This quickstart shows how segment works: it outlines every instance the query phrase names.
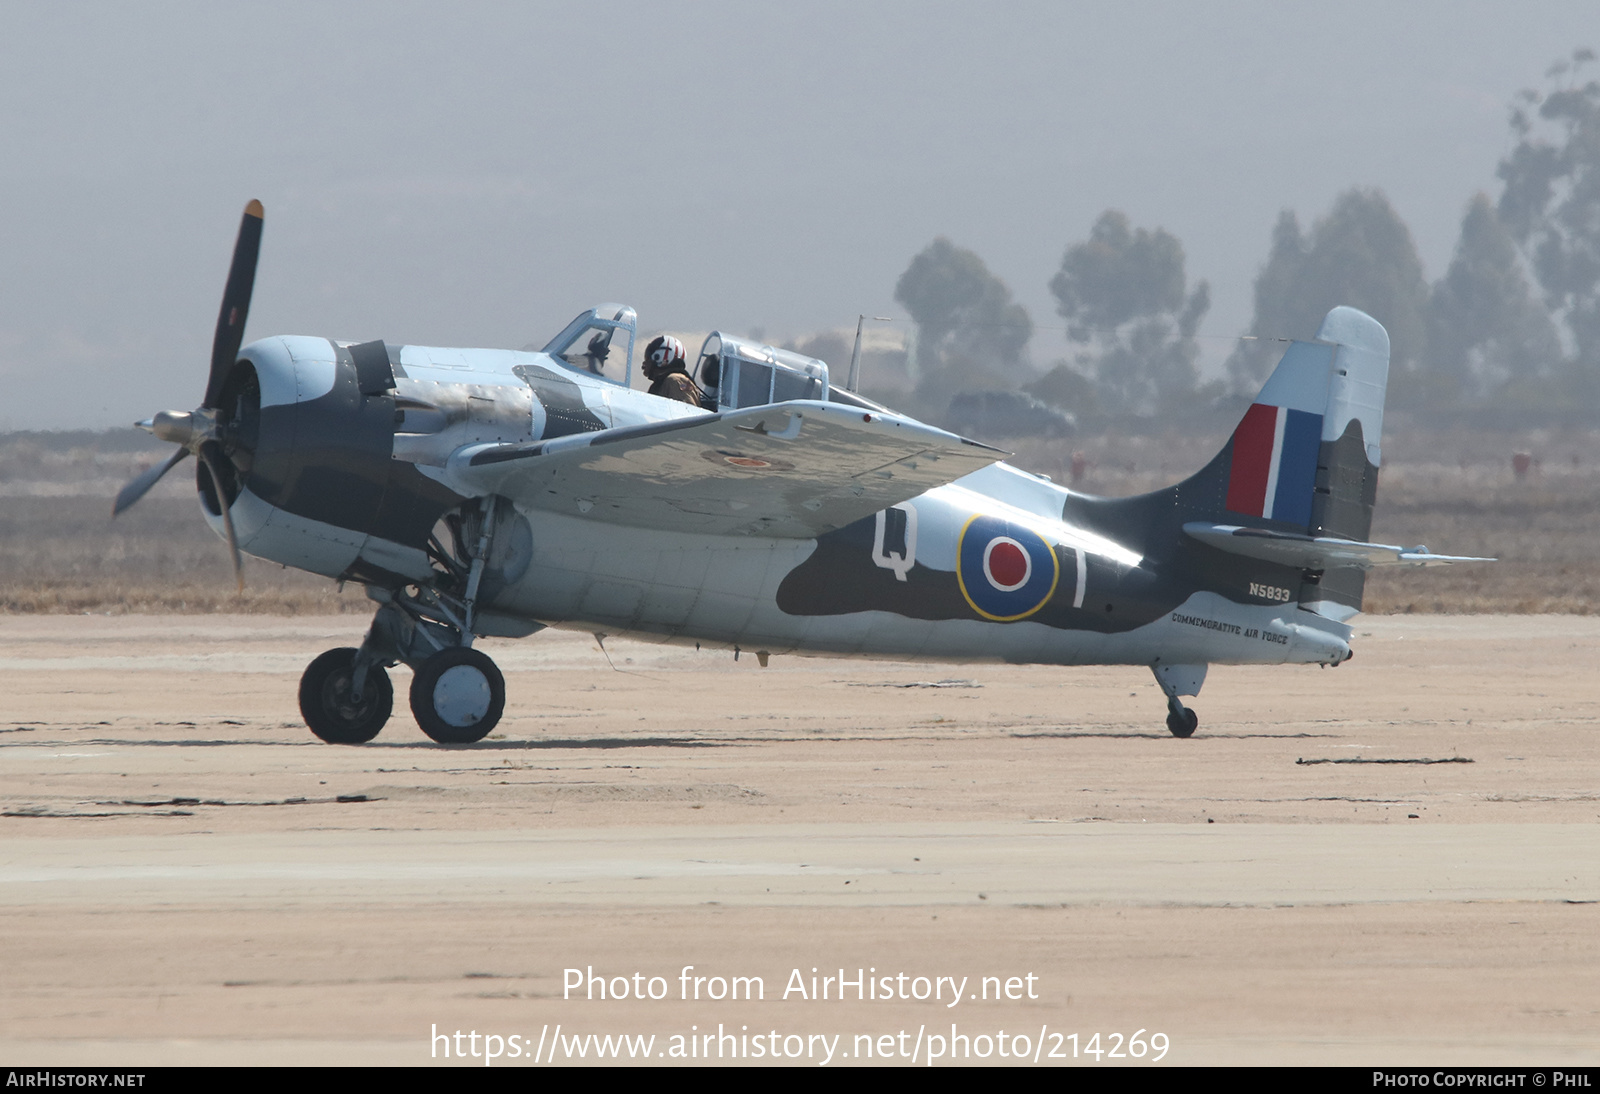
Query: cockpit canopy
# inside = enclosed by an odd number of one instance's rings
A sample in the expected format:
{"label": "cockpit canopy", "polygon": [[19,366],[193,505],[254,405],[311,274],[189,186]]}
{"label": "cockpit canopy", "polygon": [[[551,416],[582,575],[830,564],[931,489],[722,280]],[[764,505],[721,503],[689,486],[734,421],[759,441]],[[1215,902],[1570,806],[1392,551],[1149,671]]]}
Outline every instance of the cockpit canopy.
{"label": "cockpit canopy", "polygon": [[637,319],[634,309],[625,305],[606,303],[590,309],[577,317],[541,350],[569,368],[625,386],[630,383]]}
{"label": "cockpit canopy", "polygon": [[828,367],[825,362],[793,352],[713,332],[703,344],[693,376],[707,394],[715,393],[718,406],[726,410],[797,400],[829,400]]}

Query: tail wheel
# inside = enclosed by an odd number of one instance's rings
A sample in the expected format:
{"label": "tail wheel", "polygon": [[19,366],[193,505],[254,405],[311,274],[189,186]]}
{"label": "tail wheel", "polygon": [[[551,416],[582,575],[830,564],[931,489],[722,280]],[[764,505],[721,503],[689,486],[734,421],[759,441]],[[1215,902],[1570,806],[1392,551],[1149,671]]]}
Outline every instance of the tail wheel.
{"label": "tail wheel", "polygon": [[410,690],[410,705],[419,725],[432,740],[447,744],[464,744],[479,741],[495,727],[502,716],[505,698],[504,677],[490,658],[474,649],[453,646],[434,654],[415,672]]}
{"label": "tail wheel", "polygon": [[1174,736],[1180,738],[1188,738],[1192,736],[1198,725],[1198,716],[1194,710],[1180,706],[1170,712],[1167,718],[1167,727]]}
{"label": "tail wheel", "polygon": [[380,664],[368,668],[360,700],[355,699],[353,685],[356,650],[350,647],[328,650],[313,661],[302,676],[299,692],[300,707],[305,721],[315,735],[326,742],[340,744],[361,744],[375,738],[390,716],[393,704],[393,689],[387,673]]}

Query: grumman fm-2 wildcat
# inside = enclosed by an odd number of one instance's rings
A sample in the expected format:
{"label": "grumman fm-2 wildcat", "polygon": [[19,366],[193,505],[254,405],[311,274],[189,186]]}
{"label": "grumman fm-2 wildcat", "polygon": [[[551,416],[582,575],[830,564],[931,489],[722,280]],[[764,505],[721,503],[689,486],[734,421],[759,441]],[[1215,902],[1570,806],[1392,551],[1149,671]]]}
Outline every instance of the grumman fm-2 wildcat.
{"label": "grumman fm-2 wildcat", "polygon": [[423,731],[441,743],[477,742],[499,722],[506,697],[501,672],[473,643],[477,636],[522,637],[549,626],[770,654],[809,653],[923,661],[1148,665],[1167,699],[1169,731],[1188,738],[1198,719],[1180,700],[1198,694],[1209,664],[1339,664],[1351,657],[1349,618],[1360,610],[1367,569],[1467,560],[1370,542],[1390,344],[1383,326],[1358,310],[1335,307],[1311,341],[1293,342],[1228,442],[1204,468],[1178,485],[1133,498],[1088,497],[1001,462],[1006,453],[908,418],[832,384],[822,362],[714,332],[702,348],[694,373],[716,397],[711,410],[629,388],[637,323],[632,308],[606,304],[582,314],[538,352],[439,348],[280,335],[241,345],[261,236],[262,206],[251,201],[243,219],[218,323],[205,399],[193,413],[164,412],[141,424],[180,450],[124,487],[114,506],[122,512],[181,460],[195,454],[202,513],[239,561],[239,552],[364,586],[378,609],[361,647],[326,651],[305,670],[298,699],[315,735],[336,744],[371,741],[392,714],[390,667],[404,662],[413,672],[409,703]]}

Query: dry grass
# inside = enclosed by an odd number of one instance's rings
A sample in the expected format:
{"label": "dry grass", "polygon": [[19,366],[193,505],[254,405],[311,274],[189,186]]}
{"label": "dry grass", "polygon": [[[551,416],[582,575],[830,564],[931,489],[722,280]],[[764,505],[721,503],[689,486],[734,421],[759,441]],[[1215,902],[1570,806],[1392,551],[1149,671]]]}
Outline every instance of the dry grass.
{"label": "dry grass", "polygon": [[[236,596],[225,547],[199,518],[191,470],[181,466],[130,512],[112,522],[110,499],[123,482],[171,450],[120,433],[98,442],[81,436],[53,445],[49,435],[0,436],[0,613],[252,612],[283,615],[369,612],[370,604],[359,589],[249,558],[245,562],[246,594]],[[1600,535],[1600,433],[1457,434],[1391,429],[1373,535],[1380,542],[1427,545],[1442,553],[1497,556],[1496,564],[1381,572],[1368,581],[1368,612],[1581,613],[1600,612],[1600,569],[1595,564]],[[1016,464],[1068,483],[1073,452],[1082,451],[1090,465],[1077,488],[1113,496],[1168,486],[1202,465],[1222,444],[1219,435],[1111,435],[1063,441],[1013,443]],[[1512,475],[1511,453],[1531,451],[1541,463],[1524,481]]]}
{"label": "dry grass", "polygon": [[1522,613],[1592,613],[1600,610],[1600,573],[1595,568],[1596,544],[1600,542],[1600,474],[1546,473],[1517,482],[1509,472],[1403,465],[1388,470],[1381,484],[1373,531],[1374,540],[1407,545],[1422,543],[1442,553],[1496,557],[1499,562],[1421,569],[1391,569],[1374,573],[1368,582],[1365,606],[1369,612]]}
{"label": "dry grass", "polygon": [[274,614],[325,614],[345,611],[366,612],[370,605],[358,587],[340,592],[335,582],[246,557],[244,596],[236,593],[226,546],[203,521],[186,475],[184,496],[151,496],[113,523],[109,498],[89,496],[45,497],[0,497],[0,613],[259,612]]}

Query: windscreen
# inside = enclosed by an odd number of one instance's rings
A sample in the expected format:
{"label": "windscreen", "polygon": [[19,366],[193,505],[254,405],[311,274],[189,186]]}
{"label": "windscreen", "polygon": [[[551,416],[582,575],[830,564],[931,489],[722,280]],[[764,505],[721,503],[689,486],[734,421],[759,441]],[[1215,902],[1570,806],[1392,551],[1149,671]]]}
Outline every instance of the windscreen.
{"label": "windscreen", "polygon": [[625,306],[607,304],[594,309],[575,320],[545,348],[556,360],[570,368],[620,384],[626,384],[630,378],[636,326],[634,309]]}

